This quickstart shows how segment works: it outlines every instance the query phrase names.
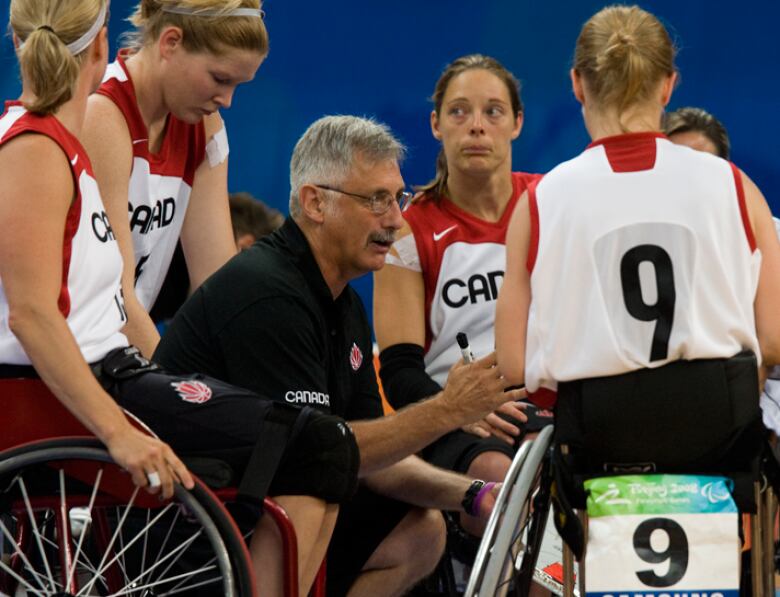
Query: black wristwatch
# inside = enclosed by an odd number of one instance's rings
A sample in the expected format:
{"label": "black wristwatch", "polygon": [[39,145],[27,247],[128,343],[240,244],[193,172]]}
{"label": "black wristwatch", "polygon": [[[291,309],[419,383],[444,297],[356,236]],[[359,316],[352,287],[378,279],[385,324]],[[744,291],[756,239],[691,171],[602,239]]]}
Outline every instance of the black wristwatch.
{"label": "black wristwatch", "polygon": [[469,515],[473,516],[477,515],[473,511],[474,502],[480,490],[485,486],[486,482],[482,480],[476,480],[472,481],[461,502],[462,509]]}

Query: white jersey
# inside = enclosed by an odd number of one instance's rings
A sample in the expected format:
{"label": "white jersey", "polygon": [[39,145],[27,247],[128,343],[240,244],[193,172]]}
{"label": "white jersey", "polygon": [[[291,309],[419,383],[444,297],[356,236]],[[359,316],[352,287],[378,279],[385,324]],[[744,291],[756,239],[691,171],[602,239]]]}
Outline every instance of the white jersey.
{"label": "white jersey", "polygon": [[[120,330],[126,319],[120,287],[122,260],[112,229],[107,218],[87,154],[77,139],[53,116],[39,116],[31,114],[18,102],[9,102],[0,121],[0,146],[21,134],[32,133],[45,135],[57,142],[69,160],[76,188],[75,198],[69,209],[63,233],[62,283],[57,303],[86,361],[91,363],[99,361],[111,350],[129,344]],[[30,365],[31,361],[9,326],[9,308],[2,279],[0,281],[0,363],[11,365]]]}
{"label": "white jersey", "polygon": [[180,235],[190,197],[195,171],[205,157],[205,134],[203,124],[190,125],[170,115],[161,148],[157,153],[151,153],[148,143],[148,132],[138,108],[133,85],[121,55],[116,61],[108,66],[103,82],[97,92],[111,99],[124,115],[133,144],[133,161],[128,190],[128,214],[135,258],[135,293],[147,311],[152,308],[165,278]]}
{"label": "white jersey", "polygon": [[759,356],[753,308],[761,262],[747,214],[739,171],[726,160],[670,143],[663,135],[640,133],[607,138],[591,145],[579,156],[554,168],[530,194],[531,236],[528,262],[532,300],[529,313],[526,353],[526,383],[530,391],[557,389],[557,382],[611,375],[664,365],[670,361],[730,357],[747,348]]}

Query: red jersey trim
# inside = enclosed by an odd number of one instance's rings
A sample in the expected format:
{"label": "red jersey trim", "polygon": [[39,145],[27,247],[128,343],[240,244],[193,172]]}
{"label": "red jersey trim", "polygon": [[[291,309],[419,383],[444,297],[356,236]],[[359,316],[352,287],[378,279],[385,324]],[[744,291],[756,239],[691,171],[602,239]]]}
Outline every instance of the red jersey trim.
{"label": "red jersey trim", "polygon": [[528,396],[529,401],[541,408],[549,410],[553,409],[557,401],[557,392],[541,386],[537,391],[530,394]]}
{"label": "red jersey trim", "polygon": [[64,232],[61,290],[58,299],[58,308],[66,319],[69,315],[71,307],[71,302],[68,287],[69,270],[72,256],[72,251],[73,239],[78,229],[82,204],[80,189],[78,186],[78,180],[74,182],[78,191],[75,200],[72,202],[67,215]]}
{"label": "red jersey trim", "polygon": [[741,172],[733,162],[729,162],[734,178],[737,195],[737,199],[744,230],[751,252],[755,251],[757,247],[756,241],[749,218],[746,202]]}
{"label": "red jersey trim", "polygon": [[538,252],[539,240],[539,216],[536,192],[536,182],[528,187],[528,200],[530,220],[530,236],[526,266],[529,274],[533,272]]}
{"label": "red jersey trim", "polygon": [[[80,172],[85,171],[92,176],[91,166],[86,152],[78,140],[52,115],[43,116],[26,111],[11,127],[2,138],[1,145],[23,134],[40,134],[52,140],[59,146],[68,162],[74,186],[74,197],[68,210],[63,236],[62,270],[60,291],[57,302],[59,310],[66,319],[71,310],[71,301],[68,288],[69,271],[72,254],[73,239],[78,229],[81,212],[81,190],[79,184]],[[11,107],[23,106],[21,101],[6,102],[4,116]],[[71,152],[76,156],[76,162],[71,161]]]}
{"label": "red jersey trim", "polygon": [[588,145],[589,149],[603,144],[608,161],[613,172],[619,173],[638,172],[652,169],[655,165],[657,150],[656,140],[660,138],[665,139],[664,134],[653,132],[639,132],[607,137],[595,141]]}

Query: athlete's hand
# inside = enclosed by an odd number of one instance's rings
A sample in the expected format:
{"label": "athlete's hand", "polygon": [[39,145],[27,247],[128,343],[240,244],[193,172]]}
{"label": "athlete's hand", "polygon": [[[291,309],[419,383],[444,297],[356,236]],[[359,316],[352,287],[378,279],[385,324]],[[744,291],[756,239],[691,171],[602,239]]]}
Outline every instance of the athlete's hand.
{"label": "athlete's hand", "polygon": [[[448,408],[448,412],[459,427],[485,419],[507,402],[513,402],[527,396],[525,389],[506,391],[510,384],[500,375],[496,366],[496,357],[495,352],[470,364],[464,364],[462,360],[457,363],[450,369],[445,387],[441,396]],[[510,430],[505,421],[498,422],[498,417],[494,416],[488,424],[506,433]],[[484,425],[479,426],[484,430]]]}
{"label": "athlete's hand", "polygon": [[173,494],[175,481],[188,489],[194,488],[194,480],[185,466],[166,443],[144,433],[127,423],[126,427],[106,441],[108,451],[116,463],[130,473],[135,484],[153,494],[160,492],[163,499],[169,499]]}
{"label": "athlete's hand", "polygon": [[518,423],[523,423],[527,421],[527,417],[523,411],[527,407],[526,403],[510,401],[500,406],[495,412],[488,415],[481,421],[463,426],[461,430],[483,438],[493,435],[510,445],[514,445],[515,441],[522,431]]}

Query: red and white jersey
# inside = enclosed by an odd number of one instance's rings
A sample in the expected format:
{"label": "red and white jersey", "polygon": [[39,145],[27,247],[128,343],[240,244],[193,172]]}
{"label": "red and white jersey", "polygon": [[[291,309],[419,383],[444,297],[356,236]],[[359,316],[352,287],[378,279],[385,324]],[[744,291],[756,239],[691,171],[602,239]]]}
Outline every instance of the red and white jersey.
{"label": "red and white jersey", "polygon": [[530,192],[531,238],[528,261],[532,296],[528,320],[525,378],[529,390],[556,389],[557,382],[620,374],[638,369],[658,367],[675,360],[730,357],[747,348],[759,355],[753,308],[761,259],[748,219],[740,173],[731,163],[706,153],[675,145],[658,133],[636,133],[607,138],[591,144],[581,155],[556,167]]}
{"label": "red and white jersey", "polygon": [[403,214],[413,233],[424,281],[426,325],[425,357],[426,371],[439,385],[445,385],[449,369],[461,356],[455,339],[458,332],[467,332],[472,353],[479,358],[494,351],[495,302],[503,279],[506,261],[505,240],[507,227],[518,198],[539,175],[518,172],[512,174],[513,189],[512,196],[500,220],[496,222],[485,221],[461,209],[446,197],[437,200],[428,195],[409,206]]}
{"label": "red and white jersey", "polygon": [[135,291],[138,298],[148,311],[153,306],[166,275],[180,234],[188,204],[196,169],[205,158],[205,134],[203,124],[190,125],[169,114],[164,138],[159,153],[151,153],[148,143],[148,132],[138,107],[134,87],[121,55],[107,68],[102,85],[97,92],[111,99],[124,115],[133,144],[133,162],[128,191],[128,209],[135,256]]}
{"label": "red and white jersey", "polygon": [[[88,157],[80,142],[53,116],[41,116],[29,113],[19,102],[7,102],[5,112],[0,119],[0,146],[22,134],[29,133],[42,134],[54,140],[61,148],[70,162],[76,193],[68,212],[63,232],[62,281],[58,302],[59,308],[78,344],[86,361],[92,363],[100,360],[111,350],[129,343],[120,331],[126,319],[120,286],[122,267],[122,259],[104,208]],[[0,281],[0,363],[15,365],[30,365],[31,361],[9,327],[9,308],[2,279]]]}

